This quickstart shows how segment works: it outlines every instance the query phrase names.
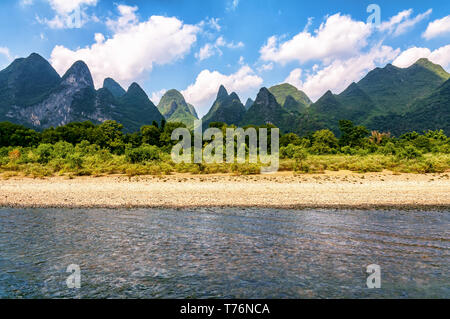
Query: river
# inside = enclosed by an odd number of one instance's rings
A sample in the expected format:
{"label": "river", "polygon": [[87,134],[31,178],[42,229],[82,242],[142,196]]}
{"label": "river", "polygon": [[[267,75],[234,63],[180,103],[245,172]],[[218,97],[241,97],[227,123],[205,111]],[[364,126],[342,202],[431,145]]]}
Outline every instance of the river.
{"label": "river", "polygon": [[[130,209],[117,210],[99,209],[17,209],[1,208],[0,213],[0,298],[450,298],[450,214],[449,210],[433,211],[361,210],[291,210],[223,208],[186,210]],[[368,289],[366,267],[372,264],[380,265],[381,288]],[[68,265],[79,265],[81,289],[69,289],[66,283]]]}

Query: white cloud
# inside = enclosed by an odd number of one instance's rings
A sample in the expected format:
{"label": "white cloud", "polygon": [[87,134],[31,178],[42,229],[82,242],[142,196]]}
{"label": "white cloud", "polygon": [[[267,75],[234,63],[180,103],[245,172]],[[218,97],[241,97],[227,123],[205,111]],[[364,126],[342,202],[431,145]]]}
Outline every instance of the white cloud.
{"label": "white cloud", "polygon": [[240,0],[228,0],[227,12],[228,11],[232,11],[236,10],[239,4]]}
{"label": "white cloud", "polygon": [[5,47],[0,47],[0,54],[4,56],[9,60],[11,60],[11,54],[9,48]]}
{"label": "white cloud", "polygon": [[207,59],[215,54],[215,47],[211,44],[205,44],[195,55],[195,57],[200,61]]}
{"label": "white cloud", "polygon": [[394,33],[393,32],[394,36],[398,36],[405,33],[410,29],[416,25],[416,24],[429,17],[432,12],[432,8],[423,13],[418,15],[414,18],[410,19],[407,19],[403,22],[398,25]]}
{"label": "white cloud", "polygon": [[357,82],[376,66],[381,65],[393,60],[399,53],[399,49],[395,50],[388,46],[381,46],[379,45],[371,49],[371,51],[351,58],[342,60],[340,59],[335,60],[330,64],[324,67],[316,69],[313,73],[307,74],[305,81],[301,81],[302,69],[294,69],[285,81],[297,87],[302,90],[314,101],[321,97],[328,89],[337,94],[340,93],[353,82]]}
{"label": "white cloud", "polygon": [[411,16],[414,10],[410,9],[406,10],[400,12],[396,15],[392,17],[389,21],[384,22],[377,28],[381,31],[387,32],[394,35],[394,36],[398,36],[403,34],[416,25],[416,24],[429,17],[432,12],[432,9],[427,10],[427,11],[412,18]]}
{"label": "white cloud", "polygon": [[50,5],[58,14],[62,15],[70,13],[79,8],[85,5],[88,6],[94,6],[97,4],[98,0],[48,0],[48,1]]}
{"label": "white cloud", "polygon": [[301,68],[297,68],[293,70],[292,70],[288,77],[286,78],[284,82],[287,83],[288,83],[298,88],[302,88],[303,84],[301,77],[303,72]]}
{"label": "white cloud", "polygon": [[23,7],[29,6],[33,4],[35,2],[32,0],[20,0],[20,5]]}
{"label": "white cloud", "polygon": [[136,16],[136,12],[139,8],[136,6],[118,5],[117,8],[120,14],[120,17],[116,20],[107,19],[106,25],[112,30],[116,32],[118,32],[126,30],[130,25],[134,25],[138,23],[138,17]]}
{"label": "white cloud", "polygon": [[423,37],[428,40],[429,40],[436,37],[448,34],[450,34],[450,15],[447,16],[441,19],[436,20],[430,23],[429,24],[426,30],[423,34]]}
{"label": "white cloud", "polygon": [[212,18],[208,20],[208,24],[209,26],[217,31],[220,31],[221,29],[221,27],[219,23],[220,19],[218,18]]}
{"label": "white cloud", "polygon": [[230,94],[233,91],[240,95],[245,94],[260,87],[263,83],[263,79],[256,75],[252,69],[246,65],[240,68],[237,72],[229,75],[225,75],[217,71],[202,70],[197,77],[195,82],[182,92],[188,102],[196,106],[200,116],[202,116],[207,113],[213,102],[217,94],[220,85],[224,85]]}
{"label": "white cloud", "polygon": [[404,51],[394,60],[393,65],[404,68],[409,67],[419,59],[422,58],[428,58],[432,62],[441,66],[448,71],[450,71],[450,45],[446,45],[437,49],[433,51],[427,48],[413,47]]}
{"label": "white cloud", "polygon": [[408,19],[411,15],[413,11],[412,9],[408,9],[410,10],[405,10],[400,12],[396,15],[390,18],[389,21],[386,21],[382,23],[377,28],[381,31],[385,31],[390,33],[394,32],[396,27],[403,21]]}
{"label": "white cloud", "polygon": [[115,27],[120,26],[117,32],[110,38],[105,39],[97,33],[95,37],[96,42],[90,46],[76,50],[72,50],[63,46],[56,46],[51,53],[51,64],[62,75],[76,60],[82,60],[87,63],[92,73],[96,86],[100,87],[105,77],[112,77],[124,86],[141,78],[146,72],[150,72],[154,65],[162,65],[172,63],[182,58],[190,51],[192,46],[196,42],[200,27],[186,24],[174,17],[152,16],[146,21],[142,22],[136,21],[131,21],[127,24],[119,22],[122,15],[117,21]]}
{"label": "white cloud", "polygon": [[353,55],[367,45],[367,39],[371,33],[371,26],[360,21],[353,21],[350,16],[338,14],[327,17],[326,22],[322,23],[319,28],[312,33],[308,32],[307,28],[290,39],[281,43],[279,38],[275,36],[270,37],[265,45],[261,48],[260,52],[262,60],[275,62],[283,64],[293,61],[297,61],[303,63],[312,60],[327,60],[339,58],[345,58]]}
{"label": "white cloud", "polygon": [[271,63],[264,64],[257,68],[258,72],[263,72],[272,70],[274,67],[274,63],[270,62]]}
{"label": "white cloud", "polygon": [[162,97],[167,91],[166,89],[163,89],[156,92],[153,92],[150,99],[156,105],[158,105]]}
{"label": "white cloud", "polygon": [[[52,19],[36,17],[36,19],[39,23],[48,25],[51,29],[74,28],[78,28],[82,27],[85,23],[91,20],[95,20],[96,16],[90,17],[86,12],[86,7],[93,6],[97,5],[98,0],[47,0],[52,9],[57,13]],[[33,1],[22,0],[28,5],[33,4]]]}
{"label": "white cloud", "polygon": [[216,54],[220,55],[220,57],[223,53],[221,49],[221,48],[225,47],[229,49],[238,49],[244,47],[244,43],[242,42],[228,42],[221,36],[216,39],[215,43],[208,43],[203,46],[195,55],[196,58],[200,61],[207,59],[211,57]]}

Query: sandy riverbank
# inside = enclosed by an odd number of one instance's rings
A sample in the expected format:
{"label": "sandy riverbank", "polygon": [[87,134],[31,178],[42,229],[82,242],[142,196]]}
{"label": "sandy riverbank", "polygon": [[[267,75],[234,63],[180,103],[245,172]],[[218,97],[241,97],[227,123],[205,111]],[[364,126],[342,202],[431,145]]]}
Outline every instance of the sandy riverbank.
{"label": "sandy riverbank", "polygon": [[58,177],[43,179],[33,179],[17,177],[0,180],[0,206],[7,207],[163,207],[169,208],[226,206],[233,207],[266,207],[289,208],[322,207],[351,207],[355,208],[386,207],[418,208],[423,207],[441,207],[450,208],[450,174],[428,174],[424,175],[408,174],[395,175],[390,172],[359,174],[340,171],[317,175],[302,175],[296,176],[291,173],[279,173],[275,175],[242,176],[220,175],[178,175],[155,177],[150,176],[129,178],[124,176],[66,178]]}

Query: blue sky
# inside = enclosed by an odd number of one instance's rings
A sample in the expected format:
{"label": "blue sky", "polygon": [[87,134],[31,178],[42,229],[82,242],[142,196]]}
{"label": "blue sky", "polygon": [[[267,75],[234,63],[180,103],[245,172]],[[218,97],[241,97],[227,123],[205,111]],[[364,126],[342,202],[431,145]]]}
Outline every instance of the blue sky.
{"label": "blue sky", "polygon": [[[450,2],[440,0],[418,1],[344,0],[340,1],[264,0],[138,0],[118,1],[96,0],[3,0],[0,4],[0,67],[6,67],[15,57],[24,57],[35,51],[48,59],[59,73],[63,74],[73,62],[82,58],[90,67],[96,86],[100,88],[104,77],[112,77],[126,88],[134,81],[140,84],[156,104],[165,90],[175,88],[181,91],[189,102],[195,105],[201,115],[206,113],[214,99],[220,84],[224,84],[229,91],[236,91],[244,102],[249,97],[255,97],[260,87],[288,82],[303,90],[315,101],[328,90],[339,93],[352,82],[360,79],[374,67],[392,63],[400,67],[407,67],[420,57],[426,57],[450,70]],[[380,11],[380,24],[368,23],[368,17],[377,11],[366,12],[369,4],[377,4]]]}

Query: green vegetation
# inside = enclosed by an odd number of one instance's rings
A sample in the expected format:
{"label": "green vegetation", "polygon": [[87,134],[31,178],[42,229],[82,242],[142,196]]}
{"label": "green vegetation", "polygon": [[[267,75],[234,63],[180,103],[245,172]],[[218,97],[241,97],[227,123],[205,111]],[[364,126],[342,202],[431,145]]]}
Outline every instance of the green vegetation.
{"label": "green vegetation", "polygon": [[230,125],[239,125],[246,111],[245,107],[241,102],[237,94],[233,92],[234,93],[228,94],[228,93],[224,86],[220,86],[218,94],[216,99],[210,111],[206,114],[202,120],[205,128],[209,126],[210,123],[217,122],[222,122],[226,123]]}
{"label": "green vegetation", "polygon": [[[256,174],[260,172],[261,164],[177,164],[172,161],[170,153],[175,142],[171,140],[172,131],[179,127],[186,127],[181,123],[165,122],[144,126],[137,132],[124,134],[122,125],[113,121],[108,121],[97,126],[89,122],[75,123],[38,132],[24,127],[6,122],[0,123],[0,172],[6,177],[21,175],[34,177],[57,176],[99,176],[112,174],[141,175],[153,175],[178,173],[208,174],[215,173]],[[387,133],[374,131],[370,133],[363,126],[354,126],[351,121],[340,121],[341,138],[337,138],[332,131],[326,129],[301,137],[293,133],[283,134],[280,139],[280,170],[302,173],[321,173],[325,171],[349,170],[357,172],[378,172],[386,169],[396,172],[427,173],[444,172],[450,170],[450,138],[446,136],[442,130],[430,131],[420,134],[416,132],[408,133],[396,138]],[[228,126],[224,123],[216,122],[210,124],[225,131]]]}
{"label": "green vegetation", "polygon": [[168,90],[163,96],[160,101],[158,105],[158,109],[168,122],[179,122],[185,124],[189,128],[193,128],[194,124],[194,121],[198,119],[197,114],[194,107],[186,102],[183,96],[179,91],[175,90]]}

